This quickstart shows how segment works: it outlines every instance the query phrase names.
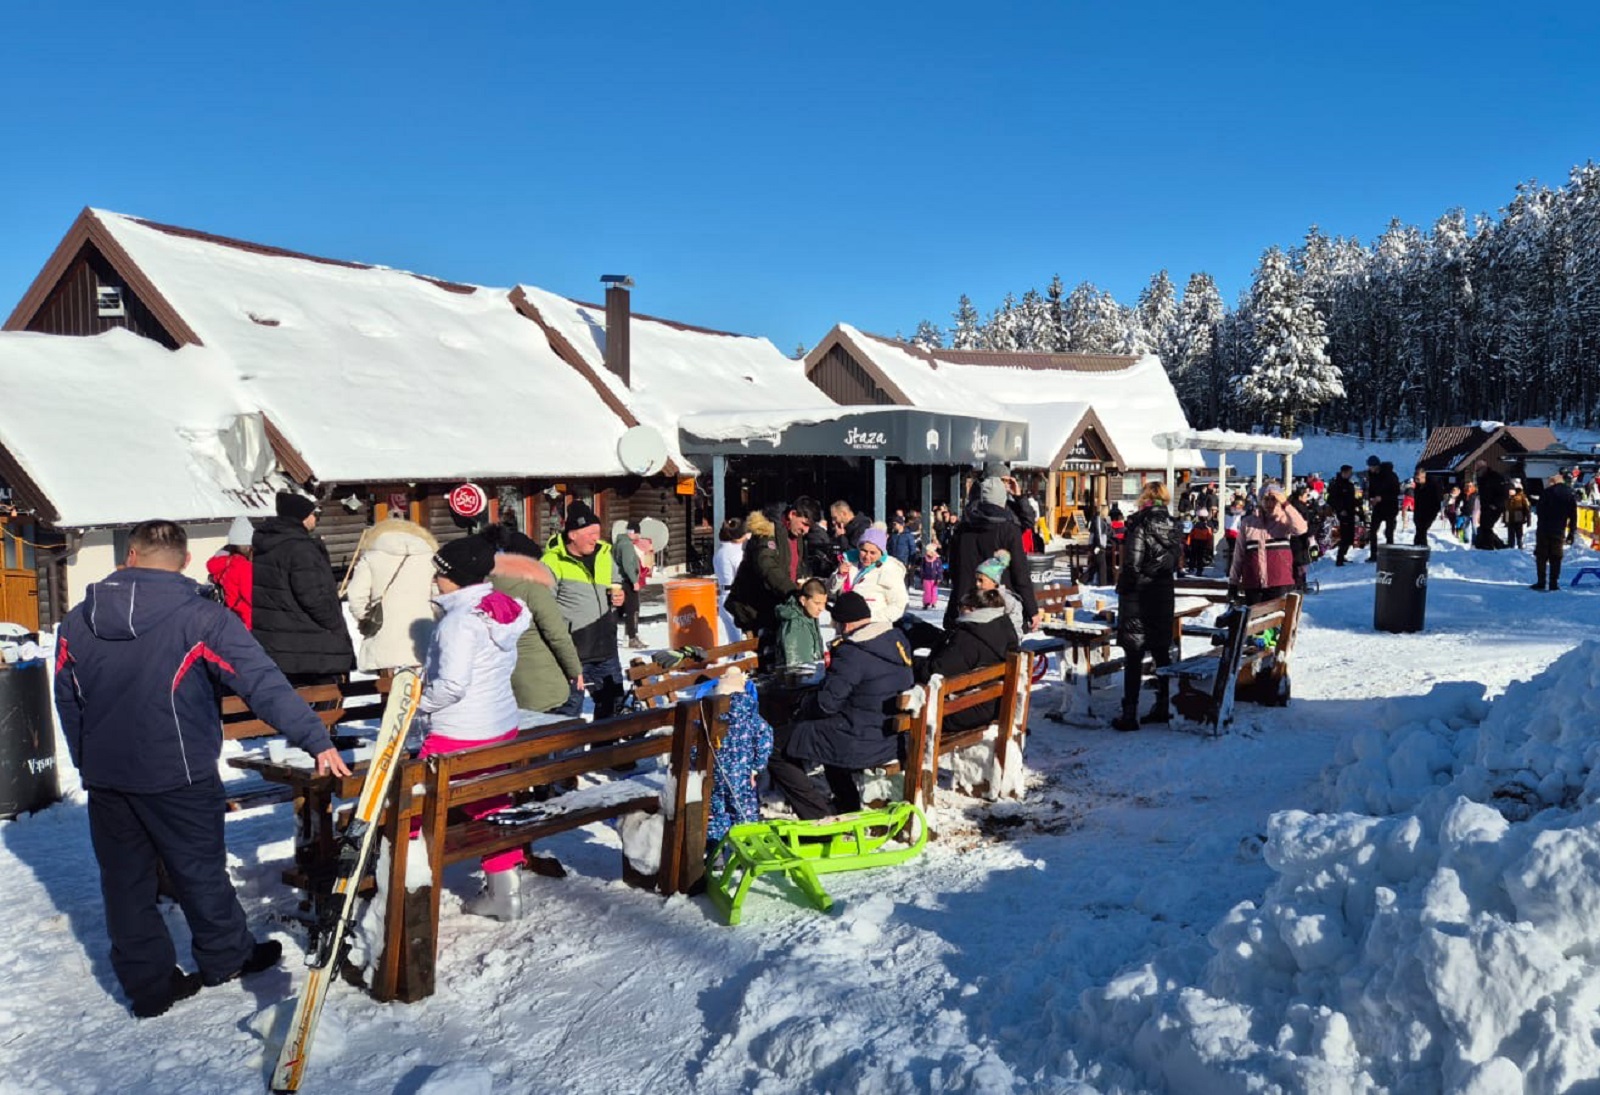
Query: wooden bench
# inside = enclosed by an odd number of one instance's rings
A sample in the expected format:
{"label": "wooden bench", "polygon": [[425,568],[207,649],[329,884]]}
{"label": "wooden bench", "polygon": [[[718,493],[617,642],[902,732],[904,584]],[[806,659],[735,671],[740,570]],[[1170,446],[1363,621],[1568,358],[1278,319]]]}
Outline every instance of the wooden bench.
{"label": "wooden bench", "polygon": [[[528,730],[511,741],[407,762],[397,774],[393,796],[383,822],[390,849],[383,952],[372,992],[380,1000],[416,1001],[434,991],[443,870],[452,864],[531,844],[549,836],[637,811],[656,813],[661,801],[660,785],[644,778],[616,779],[532,805],[516,807],[518,820],[511,824],[452,817],[453,809],[582,775],[605,773],[616,767],[674,753],[676,744],[704,737],[695,720],[714,717],[720,700],[713,699],[655,708],[592,723],[565,723]],[[406,887],[412,823],[419,822],[431,878],[428,886],[409,892]],[[623,878],[635,884],[654,885],[658,880],[640,877],[624,863]],[[675,825],[662,843],[682,842]],[[676,858],[671,869],[682,870]]]}
{"label": "wooden bench", "polygon": [[[296,694],[314,709],[331,735],[340,724],[380,719],[389,687],[388,678],[381,678],[299,687]],[[221,699],[221,719],[224,739],[243,741],[278,734],[277,730],[254,714],[242,697],[230,694]],[[298,814],[303,814],[304,803],[293,788],[279,783],[250,781],[238,785],[228,785],[228,810],[237,810],[294,800]],[[310,841],[314,834],[301,831],[300,838]]]}
{"label": "wooden bench", "polygon": [[[1302,594],[1294,593],[1250,606],[1235,606],[1218,623],[1224,630],[1221,647],[1156,670],[1157,675],[1178,682],[1178,692],[1172,700],[1179,713],[1210,725],[1213,733],[1218,733],[1231,722],[1236,691],[1242,687],[1274,704],[1286,704],[1289,699],[1289,667],[1303,601]],[[1274,628],[1278,632],[1272,647],[1251,642]]]}
{"label": "wooden bench", "polygon": [[[922,728],[912,736],[914,754],[907,754],[907,798],[924,810],[931,808],[935,798],[940,758],[983,742],[990,731],[995,730],[993,771],[1004,773],[1015,757],[1018,764],[1026,737],[1031,692],[1031,653],[1020,651],[999,664],[948,678],[936,676],[925,685],[925,700],[914,718]],[[970,730],[947,731],[943,724],[947,717],[997,700],[999,707],[995,721]],[[968,786],[972,794],[994,801],[1003,791],[986,778]]]}
{"label": "wooden bench", "polygon": [[678,693],[689,687],[720,676],[736,666],[747,674],[754,674],[757,668],[756,639],[751,639],[708,649],[703,660],[688,659],[668,668],[643,658],[627,670],[632,704],[643,707],[670,706],[676,702]]}

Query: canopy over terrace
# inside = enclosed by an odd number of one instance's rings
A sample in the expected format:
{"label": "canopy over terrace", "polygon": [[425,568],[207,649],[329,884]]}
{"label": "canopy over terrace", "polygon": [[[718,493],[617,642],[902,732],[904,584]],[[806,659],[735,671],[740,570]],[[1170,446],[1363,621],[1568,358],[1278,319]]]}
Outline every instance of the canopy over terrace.
{"label": "canopy over terrace", "polygon": [[724,522],[727,463],[729,456],[828,457],[870,458],[873,462],[873,513],[881,519],[887,512],[886,463],[892,461],[929,468],[922,477],[923,509],[932,510],[932,467],[950,468],[952,498],[959,498],[961,470],[992,457],[1013,461],[1027,451],[1028,423],[911,407],[830,405],[822,408],[779,411],[741,411],[691,414],[679,418],[680,448],[689,458],[710,457],[713,478],[713,516],[717,528]]}
{"label": "canopy over terrace", "polygon": [[[1292,457],[1303,448],[1303,441],[1297,438],[1279,438],[1221,430],[1202,431],[1174,431],[1153,435],[1152,441],[1167,452],[1167,482],[1170,487],[1174,479],[1177,454],[1180,450],[1193,449],[1223,453],[1234,452],[1252,452],[1256,457],[1255,485],[1258,493],[1263,483],[1263,457],[1268,453],[1283,456],[1283,476],[1286,487],[1292,478]],[[1218,499],[1226,497],[1226,459],[1218,459]]]}

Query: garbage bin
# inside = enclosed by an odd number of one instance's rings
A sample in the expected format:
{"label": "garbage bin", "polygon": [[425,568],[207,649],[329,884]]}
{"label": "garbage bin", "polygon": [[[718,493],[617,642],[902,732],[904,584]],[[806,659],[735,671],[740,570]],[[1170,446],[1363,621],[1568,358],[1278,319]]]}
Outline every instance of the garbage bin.
{"label": "garbage bin", "polygon": [[48,807],[59,799],[51,689],[48,667],[43,659],[0,663],[0,820]]}
{"label": "garbage bin", "polygon": [[668,629],[668,647],[675,648],[690,645],[702,648],[709,648],[718,645],[717,585],[714,579],[693,578],[668,580],[664,582]]}
{"label": "garbage bin", "polygon": [[1427,585],[1427,568],[1430,552],[1427,547],[1410,545],[1380,545],[1377,549],[1377,567],[1374,610],[1374,626],[1376,630],[1391,632],[1417,632],[1424,629]]}

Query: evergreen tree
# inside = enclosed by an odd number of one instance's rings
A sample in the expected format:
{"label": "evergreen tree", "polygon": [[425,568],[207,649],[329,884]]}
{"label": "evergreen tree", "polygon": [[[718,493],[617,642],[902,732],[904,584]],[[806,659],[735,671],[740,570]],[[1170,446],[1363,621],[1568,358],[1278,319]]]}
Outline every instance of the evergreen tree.
{"label": "evergreen tree", "polygon": [[1148,286],[1141,292],[1135,311],[1135,328],[1138,334],[1138,351],[1156,353],[1169,368],[1177,352],[1178,338],[1178,314],[1174,288],[1167,271],[1163,269],[1153,276]]}
{"label": "evergreen tree", "polygon": [[1017,334],[1018,348],[1029,351],[1050,352],[1054,344],[1054,333],[1051,322],[1049,307],[1045,299],[1035,290],[1030,288],[1024,295],[1018,307],[1017,320]]}
{"label": "evergreen tree", "polygon": [[1264,254],[1253,283],[1250,303],[1256,358],[1239,376],[1236,388],[1240,402],[1280,428],[1282,437],[1292,436],[1298,419],[1304,414],[1345,393],[1338,370],[1327,359],[1325,326],[1284,251],[1274,246]]}
{"label": "evergreen tree", "polygon": [[924,319],[919,322],[911,341],[912,345],[924,350],[936,350],[943,347],[945,335],[940,327],[928,320]]}
{"label": "evergreen tree", "polygon": [[981,349],[996,351],[1014,351],[1018,349],[1018,311],[1014,295],[1008,292],[1002,303],[995,311],[982,329]]}
{"label": "evergreen tree", "polygon": [[968,350],[980,348],[982,340],[979,314],[966,294],[961,294],[957,309],[952,315],[955,325],[951,335],[951,347],[957,350]]}
{"label": "evergreen tree", "polygon": [[1190,422],[1214,425],[1220,420],[1216,399],[1220,386],[1217,382],[1218,329],[1227,311],[1213,280],[1208,273],[1198,272],[1189,277],[1177,316],[1174,349],[1164,360],[1178,397]]}
{"label": "evergreen tree", "polygon": [[1052,352],[1065,352],[1068,348],[1068,339],[1066,333],[1064,319],[1065,294],[1064,285],[1059,274],[1054,274],[1048,286],[1046,293],[1046,302],[1049,314],[1050,334],[1048,349]]}
{"label": "evergreen tree", "polygon": [[1079,284],[1066,300],[1063,310],[1063,326],[1068,351],[1076,353],[1097,353],[1101,354],[1126,352],[1130,324],[1124,310],[1110,294],[1087,281]]}

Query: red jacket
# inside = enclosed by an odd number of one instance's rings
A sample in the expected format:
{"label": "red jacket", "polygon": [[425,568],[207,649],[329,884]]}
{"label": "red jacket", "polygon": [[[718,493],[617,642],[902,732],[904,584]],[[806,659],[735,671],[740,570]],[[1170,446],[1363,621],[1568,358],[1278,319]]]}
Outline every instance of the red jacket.
{"label": "red jacket", "polygon": [[244,555],[223,551],[207,560],[206,569],[214,584],[221,590],[223,603],[240,618],[247,630],[252,628],[253,602],[253,562]]}

